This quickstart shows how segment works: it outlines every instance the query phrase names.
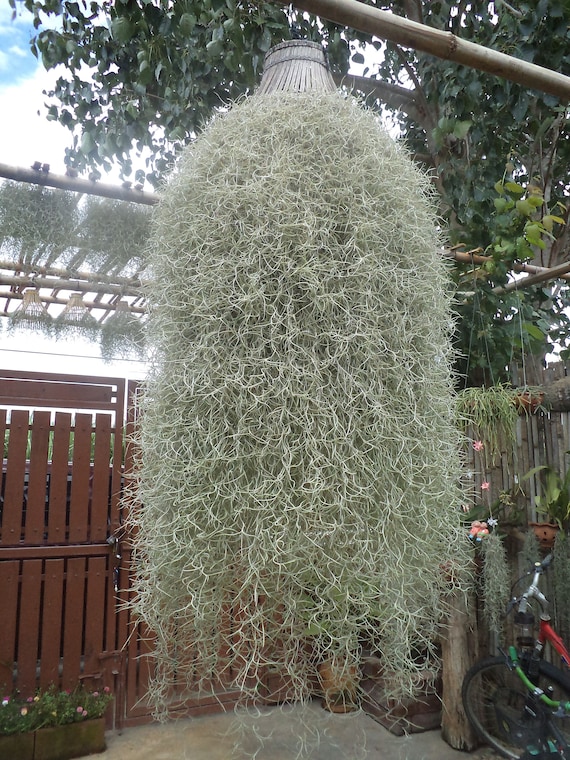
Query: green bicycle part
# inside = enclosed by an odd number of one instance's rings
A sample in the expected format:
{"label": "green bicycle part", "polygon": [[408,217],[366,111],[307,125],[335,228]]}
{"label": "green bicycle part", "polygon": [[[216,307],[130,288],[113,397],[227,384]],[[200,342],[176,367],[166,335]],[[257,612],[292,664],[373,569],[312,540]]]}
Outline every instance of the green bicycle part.
{"label": "green bicycle part", "polygon": [[545,704],[549,707],[555,709],[559,708],[562,704],[563,709],[566,713],[570,713],[570,702],[564,702],[553,700],[546,695],[541,689],[533,684],[523,670],[520,663],[516,649],[514,646],[509,646],[509,656],[514,667],[515,671],[526,687]]}

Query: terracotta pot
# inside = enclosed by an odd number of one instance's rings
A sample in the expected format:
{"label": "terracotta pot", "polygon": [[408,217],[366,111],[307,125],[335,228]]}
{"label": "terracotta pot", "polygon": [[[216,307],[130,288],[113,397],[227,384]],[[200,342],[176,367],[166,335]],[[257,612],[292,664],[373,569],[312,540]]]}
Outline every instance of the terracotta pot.
{"label": "terracotta pot", "polygon": [[528,390],[515,396],[514,402],[519,412],[535,413],[537,408],[541,405],[544,399],[544,393],[540,392],[540,393],[531,394]]}
{"label": "terracotta pot", "polygon": [[348,666],[336,663],[332,660],[328,660],[321,663],[318,667],[319,682],[324,696],[323,707],[329,711],[335,713],[344,713],[358,710],[358,689],[360,678],[360,669],[356,664]]}
{"label": "terracotta pot", "polygon": [[558,525],[554,523],[538,522],[530,522],[529,525],[534,531],[537,538],[540,544],[541,548],[550,549],[553,547],[555,539],[559,529]]}

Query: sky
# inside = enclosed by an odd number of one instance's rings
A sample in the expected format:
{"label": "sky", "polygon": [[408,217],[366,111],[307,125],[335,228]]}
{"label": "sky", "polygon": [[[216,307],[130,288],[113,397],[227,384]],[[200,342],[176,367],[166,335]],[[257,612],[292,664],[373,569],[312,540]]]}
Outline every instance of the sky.
{"label": "sky", "polygon": [[[71,133],[61,125],[47,120],[43,90],[48,89],[55,74],[46,72],[31,52],[29,42],[33,29],[30,13],[23,11],[13,20],[8,0],[0,0],[0,164],[28,168],[36,161],[50,164],[50,170],[57,174],[65,174],[64,149],[71,145]],[[86,341],[52,340],[29,330],[19,332],[14,336],[9,336],[0,328],[0,369],[58,372],[103,376],[116,376],[140,379],[145,375],[145,366],[138,361],[104,363],[100,358],[98,345]]]}
{"label": "sky", "polygon": [[[30,50],[29,41],[34,32],[31,15],[24,8],[13,20],[9,0],[0,0],[0,163],[25,168],[31,167],[34,162],[47,163],[55,174],[65,174],[65,148],[71,146],[72,138],[70,131],[61,125],[46,118],[46,98],[42,92],[51,88],[57,72],[46,72]],[[88,342],[55,341],[29,330],[10,337],[2,327],[0,318],[0,369],[39,370],[95,375],[124,376],[140,380],[146,373],[146,366],[138,361],[103,363],[99,356],[99,346]],[[105,177],[105,181],[113,182],[113,178]],[[353,73],[362,73],[359,69]]]}

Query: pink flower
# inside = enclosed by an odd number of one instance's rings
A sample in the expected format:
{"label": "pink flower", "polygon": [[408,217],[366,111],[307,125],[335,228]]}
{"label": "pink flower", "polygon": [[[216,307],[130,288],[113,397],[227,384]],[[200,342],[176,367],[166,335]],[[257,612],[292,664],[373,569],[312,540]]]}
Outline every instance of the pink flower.
{"label": "pink flower", "polygon": [[481,485],[481,490],[489,490],[490,486],[490,484],[488,481],[484,481]]}
{"label": "pink flower", "polygon": [[107,686],[105,686],[103,690],[106,694],[110,693],[110,688]]}
{"label": "pink flower", "polygon": [[32,697],[28,697],[26,701],[29,703],[33,702],[34,700],[34,698]]}
{"label": "pink flower", "polygon": [[484,445],[483,441],[479,440],[477,440],[473,442],[473,449],[478,452],[479,452],[483,449]]}
{"label": "pink flower", "polygon": [[98,691],[94,691],[93,694],[94,697],[98,697],[99,696],[99,692]]}
{"label": "pink flower", "polygon": [[78,706],[76,709],[76,712],[79,713],[83,713],[83,708],[82,706]]}
{"label": "pink flower", "polygon": [[85,710],[82,711],[82,716],[85,717],[88,715],[87,711]]}

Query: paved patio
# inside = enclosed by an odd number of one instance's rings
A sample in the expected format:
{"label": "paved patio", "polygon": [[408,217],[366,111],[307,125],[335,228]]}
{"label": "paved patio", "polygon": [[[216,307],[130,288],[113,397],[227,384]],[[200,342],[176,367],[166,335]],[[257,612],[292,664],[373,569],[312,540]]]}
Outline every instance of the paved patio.
{"label": "paved patio", "polygon": [[335,716],[322,709],[319,700],[306,706],[290,705],[265,709],[258,713],[248,712],[238,716],[232,713],[173,721],[167,724],[153,724],[126,729],[121,733],[110,733],[107,739],[108,749],[97,757],[102,760],[306,760],[446,760],[479,760],[496,756],[488,750],[478,750],[472,753],[456,751],[443,741],[439,731],[431,731],[399,737],[395,736],[363,712]]}

